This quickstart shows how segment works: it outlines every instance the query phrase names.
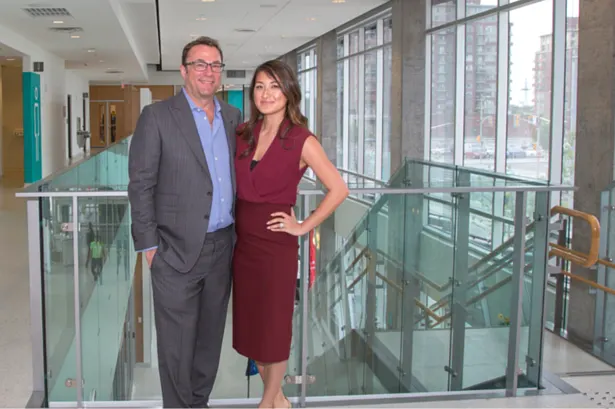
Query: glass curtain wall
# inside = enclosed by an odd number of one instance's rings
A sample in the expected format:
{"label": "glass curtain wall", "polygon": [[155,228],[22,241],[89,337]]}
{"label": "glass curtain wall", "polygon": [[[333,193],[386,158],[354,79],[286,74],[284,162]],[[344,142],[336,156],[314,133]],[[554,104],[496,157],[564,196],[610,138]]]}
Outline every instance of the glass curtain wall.
{"label": "glass curtain wall", "polygon": [[338,58],[337,71],[338,88],[337,160],[338,167],[377,179],[388,180],[391,173],[390,164],[391,58],[392,20],[389,12],[373,18],[338,34],[337,54]]}
{"label": "glass curtain wall", "polygon": [[[317,116],[316,112],[317,90],[317,52],[314,44],[307,49],[298,52],[297,59],[297,74],[302,93],[301,108],[302,113],[307,117],[309,129],[315,133]],[[314,176],[312,169],[308,168],[306,175],[313,178]]]}
{"label": "glass curtain wall", "polygon": [[[426,152],[426,159],[530,179],[569,184],[574,183],[574,152],[576,128],[576,98],[577,88],[579,0],[540,0],[519,2],[511,0],[429,0],[427,6],[428,16],[426,74],[431,91],[428,97],[426,118],[430,147]],[[495,193],[474,203],[476,210],[507,219],[512,216],[512,197]],[[510,235],[500,222],[479,226],[493,234],[490,247],[494,248]],[[551,206],[559,204],[572,208],[572,192],[552,194]],[[430,219],[441,217],[436,206],[429,206]]]}

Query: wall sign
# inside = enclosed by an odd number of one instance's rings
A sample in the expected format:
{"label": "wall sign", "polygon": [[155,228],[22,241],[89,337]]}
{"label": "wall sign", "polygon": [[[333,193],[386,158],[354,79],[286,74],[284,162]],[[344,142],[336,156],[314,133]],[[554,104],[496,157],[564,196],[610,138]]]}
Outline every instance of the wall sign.
{"label": "wall sign", "polygon": [[40,80],[40,75],[32,72],[23,72],[23,119],[24,141],[24,183],[34,183],[42,178],[41,123],[41,103]]}

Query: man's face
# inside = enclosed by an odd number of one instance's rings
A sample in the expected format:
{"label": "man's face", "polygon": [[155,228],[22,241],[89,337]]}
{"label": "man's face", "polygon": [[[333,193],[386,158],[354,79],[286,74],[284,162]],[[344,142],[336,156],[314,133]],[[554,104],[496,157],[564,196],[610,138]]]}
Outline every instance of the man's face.
{"label": "man's face", "polygon": [[221,72],[222,58],[217,48],[204,45],[197,45],[189,51],[186,61],[186,65],[179,68],[184,79],[186,89],[195,97],[203,99],[208,99],[213,97],[221,84]]}

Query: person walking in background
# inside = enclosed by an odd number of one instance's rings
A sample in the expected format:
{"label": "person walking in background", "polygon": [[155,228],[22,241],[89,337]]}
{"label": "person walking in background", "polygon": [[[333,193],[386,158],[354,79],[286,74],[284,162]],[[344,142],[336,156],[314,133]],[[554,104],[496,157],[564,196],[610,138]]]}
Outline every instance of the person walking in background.
{"label": "person walking in background", "polygon": [[94,281],[98,281],[101,276],[104,263],[104,261],[106,258],[106,251],[104,245],[100,239],[99,235],[95,233],[94,239],[90,242],[85,266],[88,267],[88,263],[92,262],[91,263],[91,270],[94,280]]}
{"label": "person walking in background", "polygon": [[143,252],[151,271],[160,378],[164,407],[207,407],[218,369],[231,283],[231,261],[234,236],[234,213],[235,179],[233,161],[235,150],[235,129],[240,124],[241,111],[214,97],[220,86],[224,65],[222,51],[217,41],[208,37],[201,37],[184,46],[180,69],[184,82],[183,90],[174,97],[145,107],[140,116],[130,145],[128,193],[132,211],[132,234],[136,250]]}
{"label": "person walking in background", "polygon": [[[287,64],[276,59],[263,64],[256,69],[250,88],[251,116],[248,122],[238,127],[237,150],[235,161],[237,181],[236,228],[237,239],[233,259],[233,347],[241,354],[255,361],[264,384],[264,391],[259,408],[290,407],[290,403],[282,392],[281,385],[290,351],[298,260],[298,237],[308,233],[328,217],[348,195],[347,187],[337,170],[329,160],[317,139],[307,127],[307,120],[300,112],[301,91],[296,76]],[[301,223],[297,222],[293,209],[296,201],[298,184],[309,165],[329,191],[316,210]]]}

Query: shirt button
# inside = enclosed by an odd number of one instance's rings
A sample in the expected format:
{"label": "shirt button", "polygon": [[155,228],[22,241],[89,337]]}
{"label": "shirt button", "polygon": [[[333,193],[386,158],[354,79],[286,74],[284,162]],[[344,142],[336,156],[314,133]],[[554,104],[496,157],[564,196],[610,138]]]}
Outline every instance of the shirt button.
{"label": "shirt button", "polygon": [[216,156],[215,158],[216,162],[218,159]]}
{"label": "shirt button", "polygon": [[218,178],[219,181],[222,181],[222,178]]}
{"label": "shirt button", "polygon": [[222,197],[221,202],[224,202],[224,199]]}

